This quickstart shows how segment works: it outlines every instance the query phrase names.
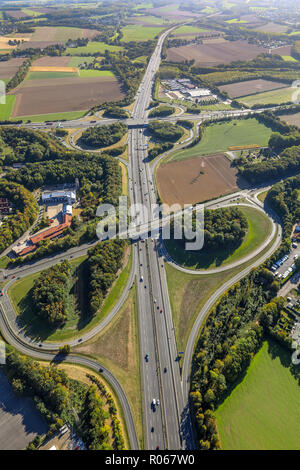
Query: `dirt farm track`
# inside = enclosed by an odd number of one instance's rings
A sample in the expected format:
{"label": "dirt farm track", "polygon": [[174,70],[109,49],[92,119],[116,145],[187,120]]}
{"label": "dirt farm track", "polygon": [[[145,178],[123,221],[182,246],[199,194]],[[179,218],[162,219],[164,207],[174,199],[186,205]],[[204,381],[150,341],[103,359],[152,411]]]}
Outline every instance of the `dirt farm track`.
{"label": "dirt farm track", "polygon": [[239,188],[237,174],[237,170],[231,166],[231,162],[222,154],[207,156],[189,159],[183,161],[166,163],[159,166],[156,174],[158,190],[161,198],[163,202],[171,205],[176,203],[181,205],[186,204],[193,204],[231,193]]}

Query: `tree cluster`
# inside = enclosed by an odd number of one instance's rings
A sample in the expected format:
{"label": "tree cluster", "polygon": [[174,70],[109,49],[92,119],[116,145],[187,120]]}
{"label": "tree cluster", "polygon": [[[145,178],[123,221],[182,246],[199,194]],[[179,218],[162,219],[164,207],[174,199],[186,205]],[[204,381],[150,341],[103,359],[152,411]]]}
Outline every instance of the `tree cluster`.
{"label": "tree cluster", "polygon": [[123,123],[117,123],[119,122],[108,125],[106,125],[95,127],[91,127],[85,130],[82,134],[80,141],[81,144],[86,145],[93,148],[102,148],[107,147],[116,143],[121,140],[128,130],[128,126]]}
{"label": "tree cluster", "polygon": [[67,260],[62,262],[43,271],[35,281],[32,292],[33,303],[36,314],[45,320],[49,324],[52,326],[62,326],[67,321],[68,315],[68,295],[70,288],[70,283],[72,274],[71,265]]}

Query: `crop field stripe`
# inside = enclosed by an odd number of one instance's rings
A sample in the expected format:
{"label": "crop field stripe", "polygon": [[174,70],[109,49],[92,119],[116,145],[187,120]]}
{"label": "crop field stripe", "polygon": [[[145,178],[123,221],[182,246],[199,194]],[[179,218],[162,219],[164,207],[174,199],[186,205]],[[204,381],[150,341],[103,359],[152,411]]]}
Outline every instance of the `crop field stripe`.
{"label": "crop field stripe", "polygon": [[76,73],[78,72],[78,68],[76,67],[72,67],[48,66],[50,67],[44,66],[31,66],[29,70],[30,70],[30,72],[71,72]]}

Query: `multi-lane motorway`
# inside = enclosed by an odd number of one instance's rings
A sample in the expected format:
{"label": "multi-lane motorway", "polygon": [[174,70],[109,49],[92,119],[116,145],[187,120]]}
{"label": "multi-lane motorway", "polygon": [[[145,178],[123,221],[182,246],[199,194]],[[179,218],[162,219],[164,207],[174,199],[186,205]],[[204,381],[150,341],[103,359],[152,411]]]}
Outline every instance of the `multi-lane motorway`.
{"label": "multi-lane motorway", "polygon": [[[141,368],[144,414],[144,436],[146,448],[179,449],[185,446],[180,433],[181,417],[183,409],[183,402],[179,366],[176,360],[177,356],[176,343],[164,267],[164,262],[157,249],[157,240],[149,238],[135,244],[137,269],[137,289],[139,312],[139,325],[141,360]],[[151,214],[151,204],[156,204],[156,197],[152,177],[146,157],[146,138],[142,129],[131,129],[129,136],[129,170],[130,184],[129,184],[131,203],[140,204]],[[155,74],[159,66],[163,41],[168,33],[164,33],[159,39],[157,46],[150,60],[143,80],[138,91],[132,118],[138,121],[146,122]],[[135,214],[134,218],[138,217],[141,224],[146,221],[146,213],[141,209],[140,214]]]}
{"label": "multi-lane motorway", "polygon": [[[81,343],[92,337],[108,324],[125,300],[135,278],[137,286],[139,336],[143,407],[144,445],[145,449],[189,449],[194,447],[188,404],[189,374],[193,349],[200,326],[211,306],[223,291],[247,273],[245,269],[231,280],[211,297],[200,312],[192,331],[185,353],[182,377],[180,375],[177,346],[169,298],[164,264],[165,258],[160,240],[151,237],[144,240],[137,240],[132,246],[133,256],[132,269],[126,286],[116,305],[102,322],[79,339]],[[7,290],[10,284],[15,281],[11,276],[22,277],[44,269],[64,259],[69,259],[85,255],[92,244],[87,244],[32,264],[10,270],[2,275],[9,274],[9,281],[4,290],[0,305],[0,328],[8,342],[22,352],[37,358],[52,360],[61,344],[37,343],[29,338],[18,325],[14,309],[8,297]],[[132,217],[137,227],[142,226],[147,220],[147,211],[151,215],[151,204],[156,204],[156,196],[153,178],[153,170],[147,161],[147,138],[143,128],[130,128],[128,141],[129,153],[128,171],[130,203],[142,205]],[[145,75],[137,93],[134,109],[128,123],[148,124],[148,109],[155,75],[160,63],[162,45],[171,28],[160,36],[155,50],[149,62]],[[121,385],[111,373],[96,361],[80,356],[71,355],[68,360],[100,371],[112,385],[119,396],[123,408],[132,448],[136,450],[139,446],[129,403]],[[92,123],[88,121],[62,123],[63,127],[82,127],[107,124],[114,120],[100,120]],[[256,263],[262,262],[276,247],[281,239],[279,226],[274,244]],[[226,203],[227,197],[213,201],[213,205]],[[46,128],[45,124],[35,125],[27,124],[31,127]],[[68,343],[74,346],[79,342],[77,338]],[[213,117],[211,113],[206,116],[200,118],[207,119]],[[240,196],[249,197],[246,190]],[[189,118],[199,120],[199,116]],[[232,113],[242,114],[241,110]],[[252,269],[253,264],[246,269]]]}

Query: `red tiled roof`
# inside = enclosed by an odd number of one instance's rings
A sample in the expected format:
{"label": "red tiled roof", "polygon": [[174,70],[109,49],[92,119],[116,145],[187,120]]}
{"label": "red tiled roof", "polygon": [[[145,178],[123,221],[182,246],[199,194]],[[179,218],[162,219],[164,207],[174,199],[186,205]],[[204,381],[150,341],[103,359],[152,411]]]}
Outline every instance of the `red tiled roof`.
{"label": "red tiled roof", "polygon": [[29,246],[23,249],[19,254],[19,256],[23,256],[33,251],[37,248],[37,243],[44,240],[48,238],[51,239],[56,237],[62,234],[65,229],[71,225],[71,222],[72,216],[68,214],[64,214],[63,219],[63,223],[59,225],[45,230],[35,235],[30,238],[32,245]]}

